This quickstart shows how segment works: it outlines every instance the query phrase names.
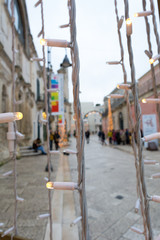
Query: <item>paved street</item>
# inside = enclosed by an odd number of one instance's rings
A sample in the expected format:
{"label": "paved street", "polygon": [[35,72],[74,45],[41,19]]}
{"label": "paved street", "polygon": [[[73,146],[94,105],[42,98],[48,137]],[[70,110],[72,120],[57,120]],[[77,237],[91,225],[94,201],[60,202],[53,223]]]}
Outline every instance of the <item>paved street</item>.
{"label": "paved street", "polygon": [[[131,151],[131,147],[119,146],[121,150],[106,146],[102,146],[99,142],[97,136],[92,136],[90,143],[85,145],[86,173],[86,184],[88,207],[90,234],[92,240],[139,240],[144,239],[144,237],[135,233],[130,230],[130,226],[136,226],[143,230],[142,219],[139,214],[134,213],[134,208],[136,200],[136,191],[135,170],[133,154],[127,153]],[[160,166],[145,166],[145,173],[148,192],[150,194],[160,195],[160,179],[153,180],[149,179],[152,174],[160,171]],[[160,212],[160,204],[152,202],[150,202],[151,210],[151,214],[154,231],[156,234],[160,232],[160,222],[159,218]],[[70,163],[72,178],[76,180],[76,168],[77,166],[75,156],[70,156]],[[145,151],[145,158],[159,160],[159,152],[151,152]],[[73,150],[75,146],[73,142]],[[77,194],[75,193],[75,199]]]}
{"label": "paved street", "polygon": [[[102,146],[100,143],[97,136],[91,136],[91,142],[85,146],[86,174],[86,185],[88,206],[89,224],[91,240],[140,240],[145,238],[129,230],[131,226],[136,226],[143,230],[142,219],[139,214],[134,214],[134,208],[136,200],[136,186],[134,160],[130,146],[114,146],[116,147]],[[18,196],[24,198],[24,201],[18,203],[18,229],[19,235],[34,240],[49,240],[49,227],[47,219],[36,220],[37,216],[48,211],[48,197],[44,177],[48,176],[44,171],[46,163],[46,156],[41,156],[20,158],[17,162],[18,182]],[[77,191],[73,192],[76,203],[74,207],[73,194],[71,191],[53,191],[53,224],[54,240],[77,240],[78,232],[77,225],[71,228],[70,224],[78,215],[79,208],[78,195]],[[0,168],[0,197],[1,201],[0,208],[0,221],[5,223],[3,230],[7,229],[13,225],[13,176],[3,177],[2,174],[12,169],[12,162],[9,162]],[[61,181],[77,181],[77,170],[76,155],[63,156],[63,155],[52,158],[52,162],[54,170],[52,174],[52,180]],[[145,166],[145,175],[149,195],[160,195],[160,179],[153,180],[149,179],[152,174],[160,171],[160,166]],[[159,218],[160,212],[160,204],[152,202],[150,202],[152,223],[155,234],[160,234],[160,222]],[[144,151],[145,159],[155,159],[159,161],[159,152],[152,152]],[[70,148],[75,150],[75,139],[72,137]],[[77,215],[75,212],[76,207]]]}

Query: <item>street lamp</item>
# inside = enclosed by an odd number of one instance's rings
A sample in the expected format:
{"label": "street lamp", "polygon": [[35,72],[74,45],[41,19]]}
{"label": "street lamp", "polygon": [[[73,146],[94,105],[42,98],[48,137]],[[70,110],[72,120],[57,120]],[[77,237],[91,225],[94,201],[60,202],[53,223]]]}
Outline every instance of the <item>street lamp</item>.
{"label": "street lamp", "polygon": [[62,63],[59,65],[64,68],[68,68],[69,67],[73,65],[69,62],[69,60],[67,56],[67,53],[64,58]]}

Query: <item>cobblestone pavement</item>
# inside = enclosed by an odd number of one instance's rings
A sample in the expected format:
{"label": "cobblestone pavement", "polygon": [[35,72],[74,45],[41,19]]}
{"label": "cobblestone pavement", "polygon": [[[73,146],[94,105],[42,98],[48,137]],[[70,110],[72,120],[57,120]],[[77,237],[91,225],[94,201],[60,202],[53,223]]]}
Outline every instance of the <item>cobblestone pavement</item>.
{"label": "cobblestone pavement", "polygon": [[[115,148],[108,146],[102,146],[98,140],[98,136],[91,136],[90,143],[85,145],[86,176],[86,187],[88,208],[90,235],[92,240],[143,240],[145,236],[132,232],[130,229],[131,226],[135,226],[143,230],[142,217],[134,212],[135,203],[137,199],[136,194],[136,178],[134,160],[130,146],[121,147],[121,146]],[[160,179],[151,180],[150,178],[151,174],[160,172],[160,166],[145,165],[145,176],[148,193],[150,195],[160,195]],[[150,202],[150,209],[152,225],[155,235],[160,234],[160,204],[154,202]],[[77,168],[76,157],[72,155],[69,158],[71,173],[73,181],[77,182]],[[160,162],[159,151],[155,152],[144,151],[144,155],[146,159],[154,159]],[[79,211],[78,206],[78,196],[75,191],[74,197],[75,196],[77,211]],[[75,139],[72,139],[72,144],[71,148],[75,150]]]}
{"label": "cobblestone pavement", "polygon": [[[17,181],[17,192],[19,197],[24,198],[24,202],[18,202],[18,216],[17,221],[18,231],[18,235],[22,237],[34,240],[40,240],[44,239],[45,231],[46,231],[47,219],[37,220],[37,216],[44,213],[48,212],[48,191],[45,186],[46,181],[43,179],[49,175],[44,171],[46,164],[47,160],[46,156],[41,155],[33,157],[24,157],[17,161],[17,174],[18,172]],[[14,200],[13,189],[13,174],[4,178],[2,174],[13,169],[13,162],[10,162],[0,167],[0,222],[4,222],[4,226],[3,231],[13,226],[13,221],[14,205],[13,198]],[[52,158],[52,162],[54,170],[52,174],[52,179],[55,179],[57,170],[59,156],[55,156],[57,157]]]}

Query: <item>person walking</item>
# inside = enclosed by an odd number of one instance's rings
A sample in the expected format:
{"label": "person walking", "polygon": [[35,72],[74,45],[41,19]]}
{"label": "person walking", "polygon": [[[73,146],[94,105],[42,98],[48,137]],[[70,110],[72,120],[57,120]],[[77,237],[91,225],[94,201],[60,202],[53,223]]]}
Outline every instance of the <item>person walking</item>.
{"label": "person walking", "polygon": [[54,135],[53,134],[52,129],[50,129],[50,150],[52,150],[53,146]]}
{"label": "person walking", "polygon": [[57,130],[56,130],[54,134],[54,138],[55,148],[57,151],[59,147],[59,140],[60,136]]}
{"label": "person walking", "polygon": [[88,129],[85,133],[86,138],[87,142],[87,144],[89,144],[90,136],[90,131]]}
{"label": "person walking", "polygon": [[101,135],[101,140],[103,146],[105,143],[105,134],[102,130]]}

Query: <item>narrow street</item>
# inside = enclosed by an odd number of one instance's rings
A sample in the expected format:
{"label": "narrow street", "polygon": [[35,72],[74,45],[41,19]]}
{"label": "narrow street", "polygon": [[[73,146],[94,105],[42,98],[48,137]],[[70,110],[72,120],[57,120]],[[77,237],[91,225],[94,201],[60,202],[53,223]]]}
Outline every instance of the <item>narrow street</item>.
{"label": "narrow street", "polygon": [[[131,146],[102,146],[96,135],[91,136],[90,143],[85,145],[86,177],[86,189],[88,208],[88,214],[90,234],[91,240],[144,240],[144,236],[136,234],[130,230],[130,226],[135,226],[143,230],[143,225],[141,215],[134,212],[135,203],[137,199],[136,194],[136,184],[134,160],[133,155],[127,152],[131,152]],[[25,199],[23,202],[18,202],[18,231],[19,235],[32,240],[49,240],[49,221],[46,219],[37,220],[37,216],[48,212],[48,192],[45,186],[46,182],[43,177],[47,177],[47,173],[44,171],[46,163],[46,157],[42,155],[33,157],[24,157],[17,161],[18,183],[17,181],[18,196]],[[53,213],[53,240],[74,240],[78,239],[78,231],[77,226],[70,227],[71,222],[80,215],[79,210],[78,192],[74,190],[74,199],[72,191],[60,191],[56,190],[51,192],[53,193],[52,205]],[[13,226],[14,201],[13,190],[13,175],[3,176],[4,173],[11,170],[13,166],[12,161],[0,167],[0,185],[1,189],[0,198],[1,202],[0,207],[0,222],[4,223],[3,231]],[[72,181],[77,182],[77,167],[76,156],[71,153],[68,157],[62,154],[59,156],[52,157],[53,172],[51,177],[52,181]],[[150,176],[154,173],[160,172],[160,166],[145,165],[145,175],[148,193],[150,195],[160,195],[160,179],[151,180]],[[160,204],[154,202],[150,202],[152,225],[155,235],[160,234],[160,224],[159,220],[160,212]],[[159,161],[159,151],[155,152],[151,152],[145,151],[144,154],[146,159],[153,159]],[[75,138],[71,138],[71,144],[68,148],[75,150]]]}
{"label": "narrow street", "polygon": [[[90,143],[85,145],[86,176],[86,190],[87,194],[88,210],[90,234],[92,240],[143,240],[145,236],[132,232],[130,229],[131,226],[135,226],[143,230],[143,225],[141,215],[134,212],[134,207],[137,199],[136,194],[136,176],[135,172],[134,159],[133,155],[109,146],[102,146],[96,135],[91,136]],[[160,179],[155,179],[153,180],[149,179],[152,174],[160,171],[160,167],[158,166],[145,165],[145,172],[148,194],[160,195]],[[160,210],[160,204],[154,202],[150,202],[152,225],[155,235],[160,234],[160,224],[159,220]],[[77,165],[75,156],[71,156],[70,159],[72,178],[76,180],[76,169]],[[158,152],[151,152],[145,151],[145,157],[149,159],[155,159],[159,162]],[[75,141],[73,140],[73,147],[75,147]],[[131,148],[126,146],[126,150]]]}

